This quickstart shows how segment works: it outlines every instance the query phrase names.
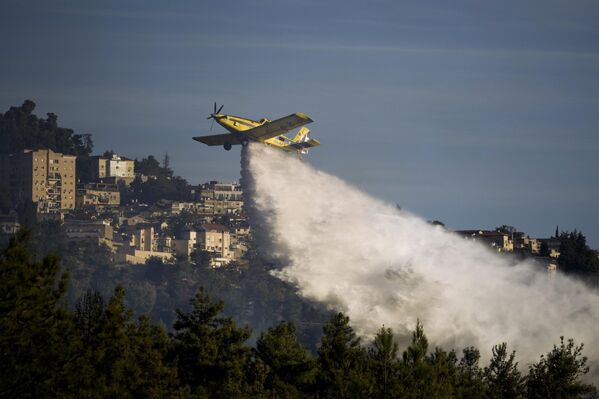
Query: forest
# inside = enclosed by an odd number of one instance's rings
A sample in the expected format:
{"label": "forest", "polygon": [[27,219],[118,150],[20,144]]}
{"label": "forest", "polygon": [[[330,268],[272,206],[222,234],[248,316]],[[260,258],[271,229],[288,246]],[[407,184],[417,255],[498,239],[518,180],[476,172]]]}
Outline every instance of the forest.
{"label": "forest", "polygon": [[349,318],[341,313],[330,314],[323,327],[320,340],[312,351],[299,342],[294,322],[284,319],[264,331],[250,344],[251,330],[223,314],[224,303],[211,299],[203,287],[192,294],[187,307],[172,310],[174,323],[169,331],[162,323],[153,323],[147,315],[135,317],[125,301],[125,288],[118,284],[107,299],[94,290],[88,290],[70,307],[66,297],[70,279],[56,255],[31,255],[29,248],[30,232],[23,230],[3,248],[0,258],[0,385],[0,397],[165,398],[446,398],[583,398],[596,396],[596,387],[582,381],[589,370],[583,344],[564,338],[524,369],[518,365],[517,354],[503,342],[493,346],[491,359],[482,365],[479,348],[467,347],[460,352],[429,346],[424,326],[418,324],[407,347],[399,348],[392,330],[381,325],[373,340],[362,340],[352,328]]}

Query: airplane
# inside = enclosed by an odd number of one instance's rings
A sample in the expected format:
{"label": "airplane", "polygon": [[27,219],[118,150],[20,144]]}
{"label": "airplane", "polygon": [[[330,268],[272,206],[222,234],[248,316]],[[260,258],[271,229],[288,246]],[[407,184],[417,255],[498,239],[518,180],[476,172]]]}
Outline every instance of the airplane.
{"label": "airplane", "polygon": [[[263,118],[257,121],[237,116],[222,114],[220,113],[224,105],[217,109],[216,103],[214,103],[214,111],[207,119],[212,119],[231,133],[192,137],[193,139],[209,146],[223,146],[226,151],[231,150],[232,146],[240,144],[245,146],[251,141],[259,142],[289,152],[295,151],[301,154],[306,154],[309,149],[320,145],[319,141],[309,137],[310,130],[303,126],[314,121],[302,113],[295,113],[273,121]],[[302,125],[293,138],[288,138],[285,134]]]}

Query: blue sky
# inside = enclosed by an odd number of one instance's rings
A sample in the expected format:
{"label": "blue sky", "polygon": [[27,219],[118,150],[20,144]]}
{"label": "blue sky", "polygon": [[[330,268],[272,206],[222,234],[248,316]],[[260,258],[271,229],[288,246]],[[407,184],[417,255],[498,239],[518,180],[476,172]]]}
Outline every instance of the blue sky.
{"label": "blue sky", "polygon": [[224,112],[256,118],[275,118],[301,110],[316,120],[310,128],[323,145],[309,154],[309,162],[354,184],[368,192],[428,218],[442,220],[451,228],[489,228],[508,223],[535,236],[549,236],[558,223],[561,229],[581,229],[595,248],[599,243],[599,3],[590,1],[452,1],[405,2],[401,1],[266,1],[250,2],[4,2],[0,20],[0,110],[30,98],[38,104],[36,113],[57,112],[60,124],[82,133],[93,133],[97,153],[109,148],[130,157],[169,153],[174,170],[196,184],[210,179],[237,180],[239,175],[239,153],[201,146],[189,137],[209,132],[210,121],[205,121],[214,101],[225,104]]}

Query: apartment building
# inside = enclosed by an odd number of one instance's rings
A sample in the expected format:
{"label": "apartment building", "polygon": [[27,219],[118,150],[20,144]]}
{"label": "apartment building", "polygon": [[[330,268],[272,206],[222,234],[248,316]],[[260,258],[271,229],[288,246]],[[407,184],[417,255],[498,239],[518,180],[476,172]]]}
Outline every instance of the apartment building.
{"label": "apartment building", "polygon": [[77,185],[76,198],[76,208],[79,209],[90,206],[97,207],[118,207],[120,204],[120,193],[117,186],[114,184],[100,183],[85,183]]}
{"label": "apartment building", "polygon": [[231,215],[240,214],[243,208],[243,191],[240,184],[236,183],[220,183],[212,180],[211,182],[203,184],[200,188],[200,200],[204,203],[205,211],[210,214],[217,215]]}
{"label": "apartment building", "polygon": [[84,172],[81,177],[84,182],[93,182],[100,181],[116,183],[119,181],[123,181],[127,183],[131,183],[135,177],[134,160],[114,154],[110,157],[104,156],[94,156],[83,159],[80,162],[80,169]]}
{"label": "apartment building", "polygon": [[234,259],[234,254],[231,250],[231,236],[229,231],[225,226],[218,224],[204,223],[199,230],[197,236],[197,249],[212,253],[216,256],[212,260],[212,266],[220,266],[225,265]]}
{"label": "apartment building", "polygon": [[51,213],[75,208],[76,190],[75,186],[76,176],[76,156],[57,153],[48,149],[40,150],[24,150],[18,153],[0,156],[0,180],[7,185],[15,203],[24,202],[32,202],[36,204],[38,213]]}

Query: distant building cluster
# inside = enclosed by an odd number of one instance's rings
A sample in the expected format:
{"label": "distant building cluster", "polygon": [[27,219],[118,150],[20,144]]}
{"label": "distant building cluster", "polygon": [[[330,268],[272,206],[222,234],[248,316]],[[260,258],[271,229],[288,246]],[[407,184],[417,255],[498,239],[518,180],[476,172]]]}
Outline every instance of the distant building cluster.
{"label": "distant building cluster", "polygon": [[[157,176],[145,176],[135,171],[135,161],[112,153],[102,156],[80,157],[43,150],[27,150],[14,154],[0,156],[0,181],[6,185],[15,204],[28,204],[37,221],[49,220],[61,222],[68,239],[92,241],[109,248],[116,263],[124,264],[144,264],[149,258],[159,258],[165,262],[173,262],[179,257],[196,260],[203,255],[213,267],[221,267],[242,259],[248,248],[250,229],[244,213],[243,191],[238,183],[225,183],[212,181],[196,186],[190,186],[186,201],[171,201],[163,199],[151,206],[138,203],[123,205],[121,201],[122,192],[137,178],[144,182]],[[467,239],[483,243],[498,252],[536,257],[545,263],[549,271],[556,271],[561,241],[556,237],[546,238],[531,238],[523,232],[498,229],[496,230],[460,230],[454,232]],[[0,216],[0,235],[14,235],[20,227],[17,212]],[[444,225],[435,220],[432,224]]]}
{"label": "distant building cluster", "polygon": [[560,255],[559,251],[561,243],[558,237],[544,238],[531,238],[526,233],[517,231],[481,230],[457,230],[455,233],[462,236],[467,239],[482,243],[494,250],[501,253],[512,253],[524,256],[530,256],[535,257],[542,261],[546,266],[549,272],[555,272],[557,269],[557,260]]}
{"label": "distant building cluster", "polygon": [[[84,157],[78,160],[76,156],[57,153],[50,150],[25,150],[20,153],[0,156],[0,178],[6,185],[15,204],[27,204],[37,221],[51,220],[61,222],[68,239],[90,241],[107,247],[113,255],[115,262],[122,264],[142,264],[151,258],[159,258],[166,262],[173,262],[179,257],[193,260],[203,255],[213,267],[225,266],[234,261],[240,262],[247,249],[250,231],[243,209],[243,193],[239,183],[224,183],[213,181],[190,187],[187,202],[161,200],[153,206],[136,203],[125,205],[121,203],[122,189],[128,187],[138,176],[142,182],[150,178],[135,172],[135,161],[119,155]],[[14,211],[7,215],[0,215],[0,235],[14,235],[20,227],[18,214]]]}

